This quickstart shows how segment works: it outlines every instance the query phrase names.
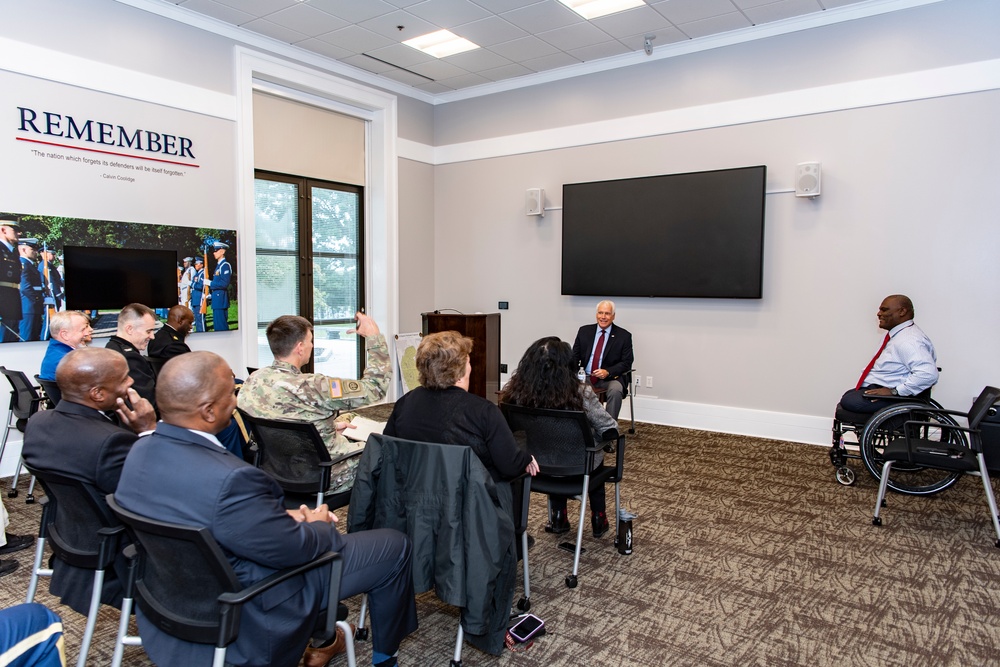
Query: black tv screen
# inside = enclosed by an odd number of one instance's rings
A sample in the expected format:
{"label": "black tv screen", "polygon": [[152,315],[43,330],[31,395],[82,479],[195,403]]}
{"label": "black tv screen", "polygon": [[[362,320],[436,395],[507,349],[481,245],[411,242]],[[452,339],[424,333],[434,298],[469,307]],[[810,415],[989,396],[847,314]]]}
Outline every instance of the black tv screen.
{"label": "black tv screen", "polygon": [[761,298],[766,166],[739,168],[563,185],[562,288],[563,295],[720,298]]}
{"label": "black tv screen", "polygon": [[140,303],[153,308],[166,308],[178,303],[177,252],[173,250],[136,249],[66,246],[64,250],[64,264],[67,308],[73,310],[117,310],[131,303]]}

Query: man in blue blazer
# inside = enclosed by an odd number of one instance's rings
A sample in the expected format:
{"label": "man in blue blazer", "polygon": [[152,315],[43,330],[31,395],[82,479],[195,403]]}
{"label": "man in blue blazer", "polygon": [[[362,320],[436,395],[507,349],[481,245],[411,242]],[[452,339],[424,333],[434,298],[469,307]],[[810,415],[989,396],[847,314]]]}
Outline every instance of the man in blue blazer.
{"label": "man in blue blazer", "polygon": [[[61,391],[61,399],[55,409],[39,411],[28,420],[23,440],[22,456],[26,464],[39,471],[54,473],[83,481],[94,487],[102,497],[116,489],[126,456],[141,433],[152,431],[157,420],[151,404],[136,393],[126,360],[120,353],[103,348],[80,348],[67,353],[58,367],[55,378]],[[75,567],[55,558],[49,591],[62,599],[62,603],[83,614],[87,614],[93,586],[93,571]],[[123,590],[121,582],[113,569],[106,573],[102,595],[102,602],[120,607]]]}
{"label": "man in blue blazer", "polygon": [[631,368],[634,360],[631,334],[626,330],[612,324],[615,318],[615,306],[612,301],[604,300],[597,305],[596,314],[596,323],[580,327],[573,346],[573,360],[582,367],[596,390],[605,390],[606,409],[613,418],[617,419],[628,382],[627,375]]}
{"label": "man in blue blazer", "polygon": [[[149,518],[187,525],[207,527],[226,554],[241,584],[250,585],[281,569],[307,563],[330,549],[343,556],[342,597],[346,598],[366,591],[369,595],[373,635],[373,665],[394,666],[400,641],[417,627],[411,568],[411,544],[406,536],[394,530],[375,530],[346,535],[338,532],[327,506],[286,511],[281,490],[271,477],[225,450],[215,436],[228,425],[236,403],[231,369],[222,358],[211,352],[197,351],[176,357],[163,366],[157,381],[157,399],[162,419],[153,434],[135,444],[128,456],[114,497],[125,508]],[[320,566],[271,589],[244,605],[240,635],[227,651],[227,664],[251,667],[293,667],[299,663],[321,611],[338,601],[327,600],[330,569]],[[136,616],[146,653],[159,666],[208,664],[213,646],[188,643],[164,634],[150,624],[139,609]],[[311,648],[306,652],[306,666],[324,665],[333,653]]]}

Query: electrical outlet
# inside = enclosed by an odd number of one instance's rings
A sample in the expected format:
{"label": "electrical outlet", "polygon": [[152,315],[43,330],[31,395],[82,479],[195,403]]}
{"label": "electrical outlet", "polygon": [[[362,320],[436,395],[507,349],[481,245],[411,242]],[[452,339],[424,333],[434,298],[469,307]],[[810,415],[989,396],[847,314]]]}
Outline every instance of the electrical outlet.
{"label": "electrical outlet", "polygon": [[653,377],[651,376],[647,376],[646,379],[646,387],[649,388],[653,388]]}
{"label": "electrical outlet", "polygon": [[501,310],[507,310],[509,306],[508,302],[506,301],[499,301],[498,304],[498,309]]}
{"label": "electrical outlet", "polygon": [[637,387],[641,386],[641,375],[636,375],[635,378],[635,386]]}
{"label": "electrical outlet", "polygon": [[500,367],[500,373],[507,373],[508,371],[508,367],[506,363],[501,363],[499,369]]}

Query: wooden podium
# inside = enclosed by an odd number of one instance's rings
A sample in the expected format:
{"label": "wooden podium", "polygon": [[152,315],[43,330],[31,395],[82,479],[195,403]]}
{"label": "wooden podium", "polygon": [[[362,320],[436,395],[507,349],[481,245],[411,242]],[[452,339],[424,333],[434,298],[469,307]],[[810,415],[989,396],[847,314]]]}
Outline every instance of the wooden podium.
{"label": "wooden podium", "polygon": [[466,315],[462,314],[424,312],[422,316],[422,334],[426,334],[454,330],[474,341],[470,362],[472,367],[469,392],[483,397],[494,403],[498,402],[497,393],[500,388],[500,313]]}

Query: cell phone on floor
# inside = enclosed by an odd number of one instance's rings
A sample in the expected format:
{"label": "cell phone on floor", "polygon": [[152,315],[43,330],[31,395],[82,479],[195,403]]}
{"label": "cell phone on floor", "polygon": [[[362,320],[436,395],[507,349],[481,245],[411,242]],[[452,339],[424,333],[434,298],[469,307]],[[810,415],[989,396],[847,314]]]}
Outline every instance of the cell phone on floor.
{"label": "cell phone on floor", "polygon": [[516,624],[509,629],[510,635],[518,642],[522,643],[534,636],[544,627],[544,622],[538,617],[532,614],[525,614]]}

